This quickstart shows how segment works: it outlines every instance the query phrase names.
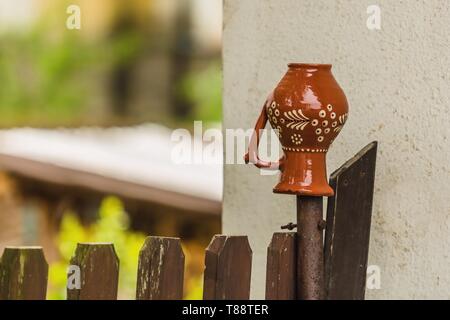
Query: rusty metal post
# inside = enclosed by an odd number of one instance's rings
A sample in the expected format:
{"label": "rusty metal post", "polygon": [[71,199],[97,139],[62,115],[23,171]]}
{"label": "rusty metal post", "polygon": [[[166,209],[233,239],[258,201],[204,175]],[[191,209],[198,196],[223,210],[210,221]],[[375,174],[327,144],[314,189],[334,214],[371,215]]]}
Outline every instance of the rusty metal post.
{"label": "rusty metal post", "polygon": [[298,241],[297,246],[297,299],[302,300],[319,300],[324,299],[325,295],[324,284],[324,268],[323,245],[323,198],[315,196],[297,196],[297,237]]}

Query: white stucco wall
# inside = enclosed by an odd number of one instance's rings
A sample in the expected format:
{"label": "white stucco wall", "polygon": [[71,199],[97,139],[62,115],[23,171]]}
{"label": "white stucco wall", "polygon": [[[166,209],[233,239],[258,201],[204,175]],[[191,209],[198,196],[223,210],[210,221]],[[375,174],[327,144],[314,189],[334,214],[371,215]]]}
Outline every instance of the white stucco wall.
{"label": "white stucco wall", "polygon": [[[379,265],[381,269],[381,290],[366,290],[368,299],[450,298],[450,42],[450,2],[445,0],[399,1],[329,0],[224,0],[224,128],[249,128],[253,126],[267,95],[284,75],[287,62],[332,63],[334,75],[347,95],[350,107],[349,120],[328,154],[328,168],[329,174],[371,140],[379,140],[369,264]],[[252,288],[252,298],[264,298],[266,248],[273,232],[278,231],[280,225],[295,220],[295,204],[293,196],[273,194],[271,190],[277,180],[276,176],[261,176],[253,166],[237,165],[225,165],[225,176],[223,226],[224,232],[230,234],[248,234],[254,253]],[[370,30],[366,27],[367,7],[375,3],[381,7],[381,30]]]}

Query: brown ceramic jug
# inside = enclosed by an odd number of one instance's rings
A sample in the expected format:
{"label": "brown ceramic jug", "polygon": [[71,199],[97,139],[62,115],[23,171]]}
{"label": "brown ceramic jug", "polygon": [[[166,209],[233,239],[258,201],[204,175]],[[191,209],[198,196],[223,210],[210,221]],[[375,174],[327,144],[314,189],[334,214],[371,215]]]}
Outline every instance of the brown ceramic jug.
{"label": "brown ceramic jug", "polygon": [[[288,65],[288,70],[277,86],[267,99],[256,124],[254,132],[250,142],[249,151],[245,157],[246,163],[251,162],[260,168],[281,170],[280,181],[272,190],[276,193],[282,193],[315,196],[330,196],[334,193],[327,180],[326,165],[326,153],[346,121],[348,114],[348,105],[344,93],[331,73],[331,64],[314,64],[292,63]],[[267,119],[276,131],[283,149],[284,155],[277,163],[263,161],[258,158],[258,147],[261,131],[266,125]]]}

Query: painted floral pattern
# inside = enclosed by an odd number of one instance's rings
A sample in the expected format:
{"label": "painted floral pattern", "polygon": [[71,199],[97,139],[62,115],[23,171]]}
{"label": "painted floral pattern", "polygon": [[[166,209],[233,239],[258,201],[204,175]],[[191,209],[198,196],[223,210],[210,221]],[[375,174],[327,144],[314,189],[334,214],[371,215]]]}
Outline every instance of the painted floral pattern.
{"label": "painted floral pattern", "polygon": [[297,145],[303,147],[305,140],[304,134],[309,141],[310,132],[312,132],[315,142],[319,146],[327,147],[331,143],[342,128],[347,119],[348,113],[337,115],[332,104],[327,104],[325,108],[319,110],[315,116],[309,114],[307,115],[299,108],[281,113],[279,107],[274,100],[267,106],[267,114],[270,122],[280,138],[282,137],[283,129],[291,129],[286,131],[289,135],[290,141],[294,147],[286,148],[289,150],[295,151],[326,152],[327,148],[319,148],[315,149],[305,148],[297,149]]}

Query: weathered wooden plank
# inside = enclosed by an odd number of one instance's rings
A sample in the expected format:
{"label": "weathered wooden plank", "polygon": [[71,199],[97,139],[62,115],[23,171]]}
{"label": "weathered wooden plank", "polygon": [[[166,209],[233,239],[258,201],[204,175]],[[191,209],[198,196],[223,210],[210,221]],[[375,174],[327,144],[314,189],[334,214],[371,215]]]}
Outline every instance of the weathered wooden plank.
{"label": "weathered wooden plank", "polygon": [[[75,253],[70,262],[71,266],[68,268],[73,272],[68,274],[67,295],[67,300],[113,300],[117,299],[119,267],[119,260],[114,249],[114,245],[110,243],[78,243]],[[78,276],[80,277],[78,287],[77,284]]]}
{"label": "weathered wooden plank", "polygon": [[297,236],[296,232],[282,232],[280,233],[274,233],[270,244],[267,250],[266,284],[266,300],[296,300],[296,279],[297,247],[296,249]]}
{"label": "weathered wooden plank", "polygon": [[252,255],[252,251],[249,244],[247,236],[235,236],[215,235],[206,250],[205,259],[204,286],[203,298],[206,300],[248,300],[250,293],[250,286]]}
{"label": "weathered wooden plank", "polygon": [[325,271],[327,299],[353,299],[357,300],[364,299],[370,233],[377,147],[377,142],[372,142],[365,147],[361,151],[330,176],[330,184],[335,191],[335,195],[328,200],[327,219],[325,238]]}
{"label": "weathered wooden plank", "polygon": [[0,264],[0,300],[45,300],[47,288],[48,270],[48,265],[45,259],[43,251],[41,247],[6,247],[3,253]]}
{"label": "weathered wooden plank", "polygon": [[206,300],[211,300],[216,299],[216,291],[217,273],[219,253],[220,249],[223,248],[226,238],[226,236],[215,235],[208,246],[205,252],[205,267],[204,274],[203,297]]}
{"label": "weathered wooden plank", "polygon": [[141,300],[181,300],[183,297],[183,291],[184,269],[185,258],[179,238],[159,237],[147,237],[139,255],[137,282],[136,299]]}

